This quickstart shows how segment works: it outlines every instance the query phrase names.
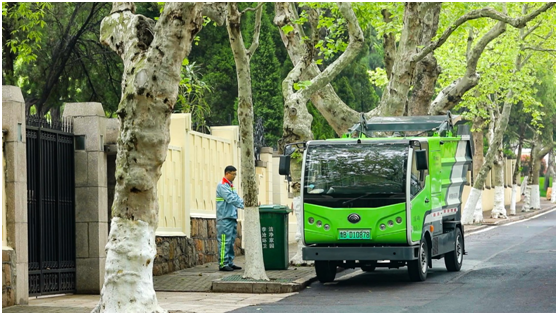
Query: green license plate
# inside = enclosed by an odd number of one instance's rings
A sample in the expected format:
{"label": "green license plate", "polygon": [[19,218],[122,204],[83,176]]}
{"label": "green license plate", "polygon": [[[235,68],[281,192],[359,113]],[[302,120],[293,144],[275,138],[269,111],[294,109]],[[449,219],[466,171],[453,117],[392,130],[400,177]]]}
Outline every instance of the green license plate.
{"label": "green license plate", "polygon": [[371,239],[370,230],[339,230],[339,239],[342,240],[358,240]]}

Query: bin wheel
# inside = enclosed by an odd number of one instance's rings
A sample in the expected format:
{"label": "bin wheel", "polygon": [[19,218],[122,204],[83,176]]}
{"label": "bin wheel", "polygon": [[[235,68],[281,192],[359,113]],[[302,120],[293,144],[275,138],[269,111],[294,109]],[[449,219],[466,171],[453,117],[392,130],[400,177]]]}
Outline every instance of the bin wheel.
{"label": "bin wheel", "polygon": [[446,253],[444,257],[446,269],[449,271],[459,271],[461,268],[463,260],[463,248],[464,250],[463,242],[463,238],[461,230],[462,229],[456,228],[455,249],[454,251]]}
{"label": "bin wheel", "polygon": [[427,276],[429,256],[429,252],[428,245],[423,237],[420,242],[419,248],[418,259],[408,262],[408,273],[411,280],[416,282],[421,281],[425,281]]}
{"label": "bin wheel", "polygon": [[315,269],[318,280],[322,283],[330,282],[334,281],[336,275],[337,267],[336,263],[333,261],[315,261]]}
{"label": "bin wheel", "polygon": [[371,260],[373,261],[367,261],[363,262],[361,266],[361,270],[365,272],[371,272],[375,271],[377,265],[377,261],[375,260]]}

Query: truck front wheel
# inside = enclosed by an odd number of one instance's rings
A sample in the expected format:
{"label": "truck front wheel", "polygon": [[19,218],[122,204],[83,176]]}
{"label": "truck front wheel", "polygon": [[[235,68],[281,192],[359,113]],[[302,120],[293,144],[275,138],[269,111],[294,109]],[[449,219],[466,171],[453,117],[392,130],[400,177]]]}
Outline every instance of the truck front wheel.
{"label": "truck front wheel", "polygon": [[446,268],[449,271],[459,271],[461,268],[463,260],[463,248],[464,250],[463,239],[461,229],[457,227],[455,231],[456,231],[455,246],[455,250],[451,252],[446,253],[444,257]]}
{"label": "truck front wheel", "polygon": [[336,263],[333,261],[315,261],[315,269],[318,280],[322,283],[330,282],[334,281],[336,275],[337,267]]}
{"label": "truck front wheel", "polygon": [[408,272],[409,276],[412,281],[425,281],[427,276],[428,263],[429,259],[429,252],[428,245],[423,237],[420,242],[419,251],[417,260],[409,261],[408,264]]}

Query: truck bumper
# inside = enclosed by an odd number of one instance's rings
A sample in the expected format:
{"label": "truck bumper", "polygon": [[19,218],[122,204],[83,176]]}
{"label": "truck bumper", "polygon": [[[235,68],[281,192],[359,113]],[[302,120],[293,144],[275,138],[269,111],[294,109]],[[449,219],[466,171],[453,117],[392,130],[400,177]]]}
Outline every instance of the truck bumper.
{"label": "truck bumper", "polygon": [[316,247],[312,246],[303,248],[302,251],[303,260],[312,260],[317,261],[324,260],[328,261],[333,260],[357,260],[361,261],[366,260],[395,260],[406,261],[418,259],[418,245],[416,246],[379,247]]}

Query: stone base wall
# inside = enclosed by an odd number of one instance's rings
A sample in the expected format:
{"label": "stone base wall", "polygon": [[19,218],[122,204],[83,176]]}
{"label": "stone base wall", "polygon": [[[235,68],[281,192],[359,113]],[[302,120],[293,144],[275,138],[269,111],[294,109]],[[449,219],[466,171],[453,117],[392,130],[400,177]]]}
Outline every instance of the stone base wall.
{"label": "stone base wall", "polygon": [[[192,267],[196,265],[202,265],[209,262],[214,262],[218,261],[216,219],[196,218],[191,218],[191,232],[192,238],[188,238],[184,236],[156,236],[157,254],[154,262],[153,271],[153,275],[157,276]],[[244,255],[244,251],[241,246],[242,242],[242,225],[240,221],[237,228],[238,234],[235,244],[235,255]]]}
{"label": "stone base wall", "polygon": [[2,308],[10,306],[15,305],[15,293],[14,289],[15,283],[15,271],[13,268],[13,257],[15,254],[13,250],[2,250],[2,304]]}
{"label": "stone base wall", "polygon": [[[191,218],[191,235],[193,240],[194,240],[197,256],[196,255],[197,264],[200,265],[210,262],[217,262],[219,258],[218,253],[216,219],[198,218]],[[237,230],[238,232],[237,238],[235,241],[235,256],[244,255],[244,250],[241,246],[242,242],[242,223],[238,222]]]}
{"label": "stone base wall", "polygon": [[153,271],[153,275],[156,276],[165,274],[191,267],[196,265],[195,257],[196,257],[193,240],[186,237],[160,236],[156,236],[157,254],[154,262]]}

